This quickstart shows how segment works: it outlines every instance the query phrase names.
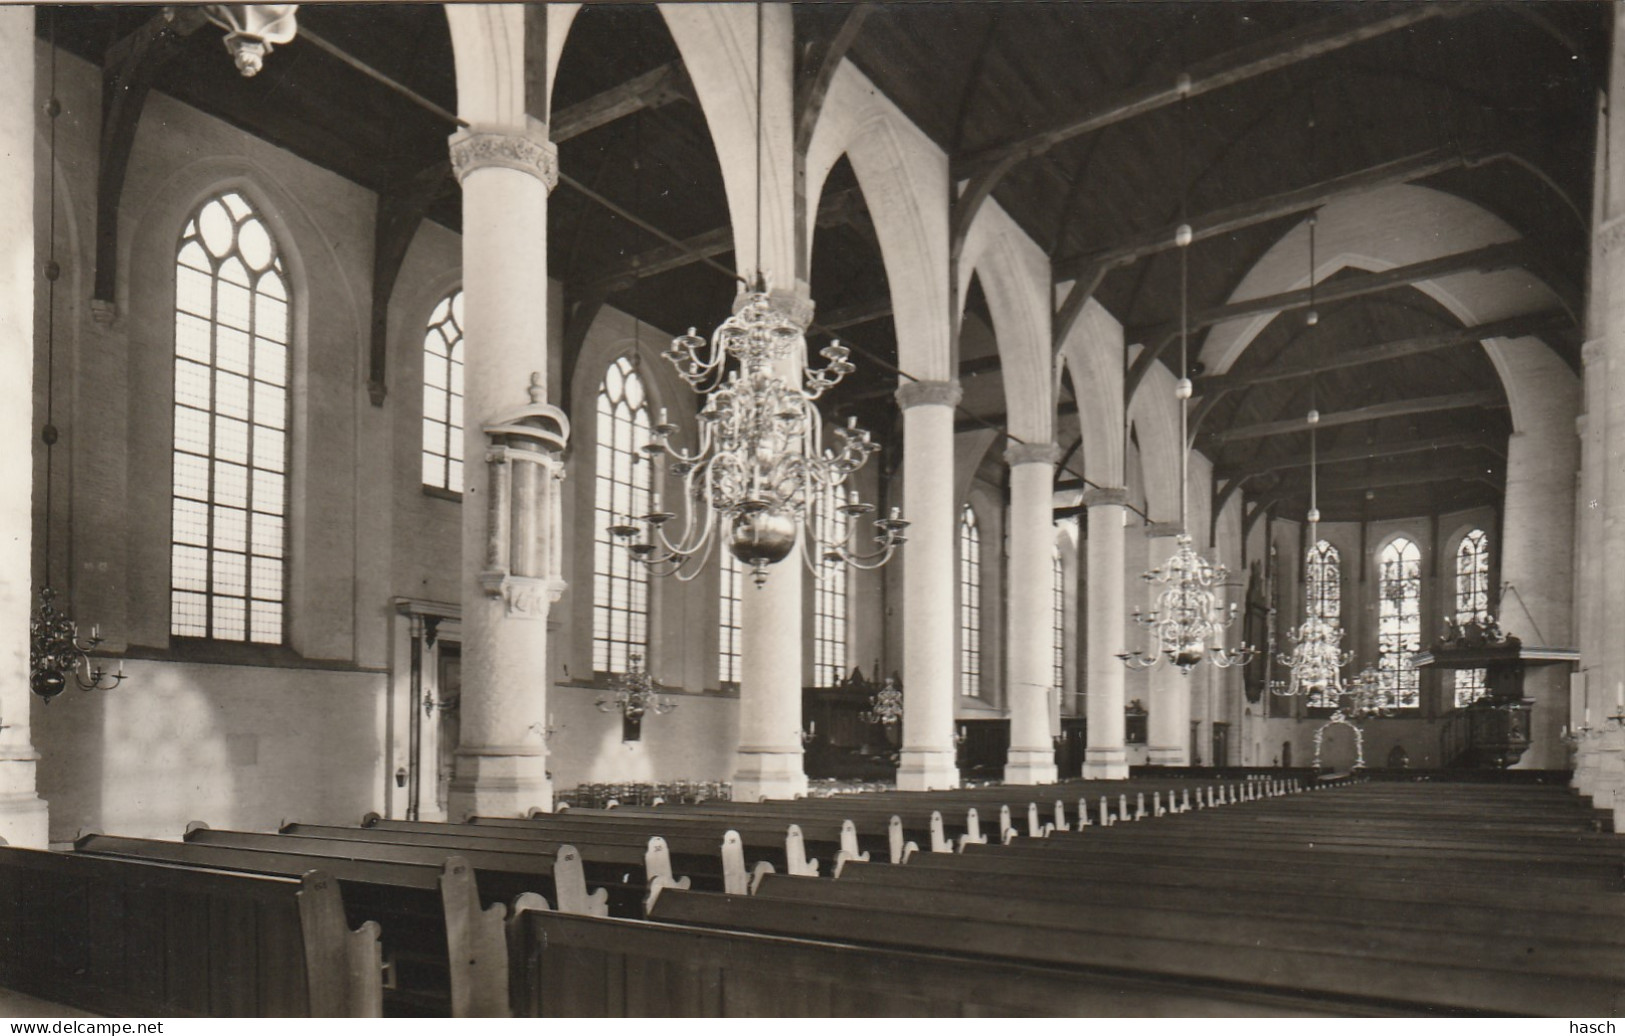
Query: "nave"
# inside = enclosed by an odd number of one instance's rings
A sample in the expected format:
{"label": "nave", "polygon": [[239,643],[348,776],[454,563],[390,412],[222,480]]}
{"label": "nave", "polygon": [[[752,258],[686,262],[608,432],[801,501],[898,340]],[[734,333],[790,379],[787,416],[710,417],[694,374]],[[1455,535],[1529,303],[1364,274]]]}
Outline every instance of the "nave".
{"label": "nave", "polygon": [[1609,818],[1557,783],[1339,780],[1271,773],[1217,780],[1158,778],[847,796],[782,802],[571,809],[458,824],[365,818],[358,826],[287,824],[275,835],[212,829],[198,822],[176,841],[87,834],[68,853],[0,848],[0,924],[16,936],[0,942],[0,985],[92,1012],[159,1016],[304,1015],[501,1017],[776,1016],[1606,1016],[1619,1013],[1625,984],[1625,854]]}

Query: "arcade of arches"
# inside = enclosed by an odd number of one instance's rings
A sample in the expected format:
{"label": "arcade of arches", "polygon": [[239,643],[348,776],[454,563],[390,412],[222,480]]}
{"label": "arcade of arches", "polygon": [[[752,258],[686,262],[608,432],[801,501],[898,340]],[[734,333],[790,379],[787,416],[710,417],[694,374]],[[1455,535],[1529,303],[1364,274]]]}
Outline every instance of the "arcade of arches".
{"label": "arcade of arches", "polygon": [[[587,784],[727,781],[736,800],[793,797],[828,775],[887,779],[904,789],[1127,776],[1131,767],[1306,765],[1332,703],[1270,694],[1281,665],[1132,672],[1115,657],[1146,643],[1128,617],[1183,528],[1233,575],[1222,591],[1244,611],[1231,633],[1283,651],[1309,597],[1341,622],[1355,668],[1375,667],[1398,708],[1365,730],[1368,764],[1447,769],[1452,719],[1487,691],[1483,671],[1412,666],[1446,624],[1492,614],[1527,646],[1577,650],[1577,660],[1526,669],[1530,740],[1516,767],[1562,771],[1625,825],[1625,728],[1607,724],[1625,685],[1625,251],[1625,113],[1607,102],[1625,74],[1614,5],[1316,5],[309,5],[255,78],[239,77],[213,25],[144,5],[0,8],[0,375],[20,404],[1,411],[0,836],[13,845],[62,843],[89,829],[171,838],[194,817],[223,827],[522,814]],[[637,452],[661,414],[692,429],[698,400],[660,355],[673,335],[727,318],[738,271],[766,271],[778,298],[813,313],[812,343],[849,338],[858,372],[820,402],[831,421],[855,415],[882,448],[853,479],[861,496],[910,520],[908,543],[886,568],[816,577],[787,562],[758,589],[738,565],[714,563],[691,583],[649,576],[605,531],[618,517],[648,511],[658,474]],[[127,678],[117,688],[40,701],[28,692],[29,613],[47,583]],[[632,723],[597,705],[638,658],[676,708]],[[865,690],[895,673],[905,694],[902,723],[878,736],[854,720]],[[514,421],[562,426],[539,464],[485,431]],[[1180,320],[1189,285],[1190,481],[1181,487]],[[531,545],[493,575],[487,553],[511,499]],[[1308,526],[1311,406],[1320,523]]]}

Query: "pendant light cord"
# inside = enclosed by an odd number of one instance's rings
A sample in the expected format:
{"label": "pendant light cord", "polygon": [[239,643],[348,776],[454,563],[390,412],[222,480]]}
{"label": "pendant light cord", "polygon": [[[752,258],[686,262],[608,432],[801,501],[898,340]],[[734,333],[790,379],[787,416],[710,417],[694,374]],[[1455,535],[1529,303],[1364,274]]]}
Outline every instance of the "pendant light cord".
{"label": "pendant light cord", "polygon": [[54,461],[54,446],[57,436],[54,420],[54,331],[55,291],[59,270],[56,260],[56,127],[60,106],[56,94],[57,72],[57,14],[53,9],[49,15],[48,41],[50,50],[49,76],[51,93],[44,108],[48,118],[49,177],[48,252],[45,270],[47,284],[46,301],[47,358],[46,419],[41,435],[46,447],[46,468],[44,526],[44,585],[49,587],[52,548]]}
{"label": "pendant light cord", "polygon": [[763,137],[764,129],[764,90],[763,77],[764,55],[764,23],[762,2],[758,0],[756,8],[756,143],[755,224],[755,253],[756,275],[765,291],[766,286],[762,248],[763,237],[762,220]]}
{"label": "pendant light cord", "polygon": [[1184,242],[1180,247],[1180,383],[1177,390],[1180,406],[1180,527],[1182,535],[1189,536],[1188,509],[1189,457],[1188,410],[1190,394],[1188,344],[1189,332],[1188,309],[1188,257],[1192,239],[1191,230],[1187,222],[1189,186],[1188,163],[1189,138],[1188,101],[1188,76],[1182,72],[1180,82],[1187,92],[1182,94],[1179,107],[1179,148],[1180,226],[1178,237]]}

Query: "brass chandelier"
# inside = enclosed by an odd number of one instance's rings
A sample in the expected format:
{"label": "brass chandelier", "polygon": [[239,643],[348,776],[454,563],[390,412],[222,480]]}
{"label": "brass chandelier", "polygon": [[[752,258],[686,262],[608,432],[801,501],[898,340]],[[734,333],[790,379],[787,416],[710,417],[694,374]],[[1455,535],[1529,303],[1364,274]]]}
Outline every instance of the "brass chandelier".
{"label": "brass chandelier", "polygon": [[[1341,670],[1354,656],[1342,649],[1343,631],[1337,619],[1323,614],[1321,595],[1314,593],[1307,564],[1305,574],[1305,617],[1303,623],[1288,634],[1293,643],[1291,655],[1279,655],[1277,661],[1289,670],[1290,680],[1273,688],[1274,693],[1283,696],[1307,695],[1334,708],[1344,692]],[[1313,407],[1315,380],[1311,374],[1310,390],[1311,404],[1307,419],[1310,436],[1310,506],[1307,513],[1308,541],[1311,545],[1318,543],[1318,460],[1316,430],[1321,416]],[[1308,220],[1310,269],[1309,298],[1306,325],[1312,329],[1318,324],[1318,311],[1314,308],[1315,238],[1316,219],[1312,214]]]}
{"label": "brass chandelier", "polygon": [[[895,507],[888,516],[872,519],[872,545],[861,544],[863,519],[876,509],[842,486],[879,448],[853,418],[834,428],[828,447],[816,400],[855,370],[848,348],[833,340],[819,352],[827,363],[816,370],[807,366],[806,324],[759,271],[748,283],[736,310],[707,340],[690,329],[663,353],[686,383],[706,400],[698,415],[698,444],[691,452],[671,442],[678,430],[663,407],[644,455],[651,462],[664,458],[667,477],[681,479],[683,523],[673,527],[676,512],[664,510],[657,490],[646,514],[618,519],[609,529],[651,572],[687,580],[699,575],[718,540],[749,568],[758,588],[765,583],[769,567],[797,550],[816,576],[820,560],[868,569],[885,564],[905,541],[906,522]],[[762,50],[762,11],[757,4],[757,114],[756,255],[761,256]]]}
{"label": "brass chandelier", "polygon": [[1229,579],[1226,566],[1209,561],[1196,551],[1188,529],[1188,479],[1189,457],[1188,401],[1193,393],[1188,368],[1188,248],[1194,235],[1189,224],[1180,224],[1174,241],[1181,251],[1181,372],[1175,394],[1180,406],[1180,526],[1175,552],[1164,565],[1141,574],[1146,582],[1163,586],[1157,595],[1155,608],[1145,615],[1137,605],[1133,610],[1133,621],[1150,632],[1153,643],[1149,650],[1120,653],[1117,657],[1131,670],[1147,670],[1165,661],[1177,667],[1184,676],[1205,659],[1221,669],[1248,663],[1255,651],[1245,644],[1232,649],[1223,646],[1220,635],[1237,621],[1237,604],[1219,605],[1215,591]]}

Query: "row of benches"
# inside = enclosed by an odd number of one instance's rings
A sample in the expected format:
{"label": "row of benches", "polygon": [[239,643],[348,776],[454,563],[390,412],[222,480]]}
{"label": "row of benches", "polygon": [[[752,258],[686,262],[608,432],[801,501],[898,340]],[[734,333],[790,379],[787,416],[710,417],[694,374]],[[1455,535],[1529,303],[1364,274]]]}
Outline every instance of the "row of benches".
{"label": "row of benches", "polygon": [[[651,886],[737,894],[768,873],[813,876],[849,861],[907,858],[919,840],[942,847],[985,841],[973,806],[959,819],[907,808],[879,819],[871,806],[847,801],[844,811],[862,816],[862,826],[825,808],[809,809],[805,829],[768,815],[659,817],[657,836],[629,810],[591,817],[588,811],[526,819],[484,819],[466,826],[369,819],[361,829],[292,824],[279,834],[211,830],[198,823],[178,842],[88,834],[68,854],[0,848],[0,941],[0,984],[93,1010],[123,1014],[505,1014],[509,979],[503,919],[553,904],[561,913],[638,919]],[[1259,788],[1227,788],[1214,801],[1265,793]],[[1010,837],[1009,809],[1001,809],[998,833]],[[1066,807],[1057,801],[1053,815],[1065,825]],[[1199,803],[1211,786],[1197,783]]]}
{"label": "row of benches", "polygon": [[[1365,784],[1299,796],[1285,783],[1142,782],[885,794],[778,803],[582,810],[454,825],[369,818],[361,828],[290,824],[277,834],[191,829],[183,843],[87,836],[70,855],[0,851],[0,919],[31,922],[28,950],[0,941],[0,985],[117,1013],[279,1014],[402,1013],[593,1015],[1046,1013],[1097,1014],[1607,1013],[1620,1007],[1625,944],[1619,924],[1622,850],[1563,789]],[[15,855],[66,861],[53,880],[79,866],[84,887],[30,900],[15,878]],[[120,988],[160,990],[158,1007],[105,995],[134,952],[140,980]],[[85,903],[51,939],[41,918],[77,894]],[[141,932],[100,943],[100,932],[127,916]],[[78,945],[62,931],[98,932],[98,945]],[[327,914],[303,914],[324,892]]]}

